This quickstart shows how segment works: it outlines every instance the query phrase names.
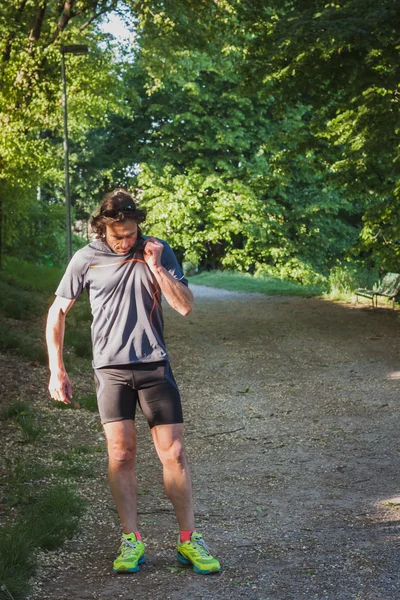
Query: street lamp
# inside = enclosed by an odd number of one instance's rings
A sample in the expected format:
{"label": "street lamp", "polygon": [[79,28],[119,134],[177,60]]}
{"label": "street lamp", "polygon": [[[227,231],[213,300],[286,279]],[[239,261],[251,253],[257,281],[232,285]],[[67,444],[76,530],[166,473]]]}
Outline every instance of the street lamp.
{"label": "street lamp", "polygon": [[83,55],[89,53],[89,49],[86,45],[78,44],[73,45],[65,45],[61,46],[62,87],[62,97],[64,126],[64,159],[65,181],[66,218],[66,231],[67,253],[67,260],[70,261],[72,256],[72,234],[71,211],[71,204],[69,180],[69,162],[68,139],[67,105],[66,81],[65,60],[65,55],[68,54]]}

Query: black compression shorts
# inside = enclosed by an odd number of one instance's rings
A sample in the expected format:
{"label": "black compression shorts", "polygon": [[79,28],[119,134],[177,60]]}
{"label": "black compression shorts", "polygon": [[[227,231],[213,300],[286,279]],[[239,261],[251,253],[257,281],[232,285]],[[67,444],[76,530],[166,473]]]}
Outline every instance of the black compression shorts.
{"label": "black compression shorts", "polygon": [[96,369],[94,370],[99,412],[102,423],[131,419],[135,420],[136,404],[138,403],[151,428],[157,425],[183,423],[183,417],[179,391],[168,362],[160,361],[158,362],[134,364]]}

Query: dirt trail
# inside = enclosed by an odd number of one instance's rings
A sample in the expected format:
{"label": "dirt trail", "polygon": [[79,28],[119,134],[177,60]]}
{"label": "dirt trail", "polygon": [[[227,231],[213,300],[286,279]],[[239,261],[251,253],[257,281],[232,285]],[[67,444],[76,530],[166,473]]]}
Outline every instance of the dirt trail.
{"label": "dirt trail", "polygon": [[[216,599],[293,600],[400,600],[400,577],[399,509],[386,507],[382,502],[400,503],[398,468],[400,447],[398,432],[400,361],[399,313],[337,304],[315,299],[284,298],[232,293],[195,286],[196,308],[186,320],[166,307],[166,335],[175,375],[182,391],[186,424],[186,447],[192,469],[198,527],[225,568],[221,574],[205,578],[177,565],[174,548],[177,535],[174,515],[162,489],[160,467],[152,449],[146,423],[141,415],[138,419],[139,443],[137,467],[141,492],[139,499],[140,527],[147,546],[147,562],[136,575],[114,576],[110,568],[119,542],[119,526],[105,477],[106,456],[98,457],[98,476],[81,490],[90,503],[80,534],[56,553],[39,555],[41,568],[33,600],[133,599],[152,600]],[[102,435],[92,415],[85,416],[82,411],[62,411],[63,427],[73,428],[82,441],[98,441]]]}

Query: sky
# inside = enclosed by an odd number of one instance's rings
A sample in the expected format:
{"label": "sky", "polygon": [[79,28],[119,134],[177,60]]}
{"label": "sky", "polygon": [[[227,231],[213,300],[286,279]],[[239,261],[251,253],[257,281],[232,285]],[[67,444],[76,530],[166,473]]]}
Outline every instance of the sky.
{"label": "sky", "polygon": [[108,15],[104,17],[103,21],[101,22],[100,27],[105,33],[109,33],[113,35],[117,43],[123,45],[129,43],[133,44],[135,37],[135,33],[131,30],[128,29],[126,20],[122,18],[119,14],[113,12]]}

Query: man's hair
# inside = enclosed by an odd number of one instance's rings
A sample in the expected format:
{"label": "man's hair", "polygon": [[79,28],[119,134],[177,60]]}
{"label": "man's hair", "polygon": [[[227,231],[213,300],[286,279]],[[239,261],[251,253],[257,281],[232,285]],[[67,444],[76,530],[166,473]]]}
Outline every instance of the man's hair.
{"label": "man's hair", "polygon": [[[107,194],[100,205],[97,213],[90,218],[89,224],[92,231],[96,236],[97,239],[105,237],[106,230],[106,226],[129,219],[133,220],[138,224],[144,221],[146,217],[145,211],[136,208],[137,197],[123,189],[119,188]],[[140,238],[141,231],[138,226],[138,232]]]}

